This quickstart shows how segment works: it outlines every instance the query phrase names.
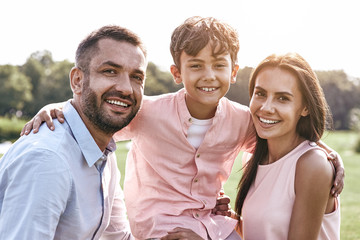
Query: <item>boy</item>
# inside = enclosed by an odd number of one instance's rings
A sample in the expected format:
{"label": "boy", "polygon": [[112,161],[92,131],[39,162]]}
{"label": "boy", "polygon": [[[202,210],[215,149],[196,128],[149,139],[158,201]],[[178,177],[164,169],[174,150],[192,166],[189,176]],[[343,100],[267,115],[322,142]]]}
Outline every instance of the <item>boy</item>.
{"label": "boy", "polygon": [[132,123],[114,136],[116,141],[132,139],[132,146],[128,154],[124,186],[125,200],[132,232],[136,238],[144,239],[162,237],[169,231],[176,227],[189,228],[204,239],[226,239],[233,231],[237,221],[230,218],[212,214],[218,193],[229,176],[235,159],[240,151],[250,151],[255,141],[255,132],[248,108],[225,98],[231,83],[235,82],[238,69],[237,58],[239,43],[236,32],[232,27],[213,18],[192,17],[173,31],[170,48],[175,64],[171,66],[171,72],[177,84],[184,83],[184,88],[177,92],[158,96],[145,97],[140,111]]}

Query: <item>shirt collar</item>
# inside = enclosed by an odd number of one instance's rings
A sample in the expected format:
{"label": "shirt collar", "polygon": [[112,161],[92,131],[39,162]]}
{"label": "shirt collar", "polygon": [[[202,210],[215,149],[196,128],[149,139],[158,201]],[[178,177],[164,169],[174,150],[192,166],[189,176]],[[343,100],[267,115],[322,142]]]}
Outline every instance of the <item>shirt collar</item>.
{"label": "shirt collar", "polygon": [[[193,118],[190,114],[186,104],[185,96],[186,92],[185,88],[183,88],[179,90],[176,95],[177,101],[177,107],[179,115],[182,120],[183,124],[188,127],[192,124],[192,120]],[[223,116],[223,113],[222,112],[224,108],[225,101],[224,97],[219,100],[219,103],[216,110],[215,115],[213,119],[213,123],[220,121],[219,119]]]}
{"label": "shirt collar", "polygon": [[116,145],[112,138],[110,142],[107,146],[106,149],[103,153],[98,146],[76,110],[72,105],[69,100],[65,105],[63,110],[65,118],[72,132],[74,138],[77,142],[89,167],[93,166],[95,162],[96,162],[104,156],[107,156],[107,154],[116,150]]}

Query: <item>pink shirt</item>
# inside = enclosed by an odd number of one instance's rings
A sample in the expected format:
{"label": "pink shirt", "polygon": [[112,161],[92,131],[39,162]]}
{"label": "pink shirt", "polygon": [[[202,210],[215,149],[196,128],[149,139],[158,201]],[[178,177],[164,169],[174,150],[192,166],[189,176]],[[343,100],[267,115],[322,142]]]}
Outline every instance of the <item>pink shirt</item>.
{"label": "pink shirt", "polygon": [[[310,149],[319,148],[308,141],[304,141],[288,154],[274,163],[267,165],[259,165],[256,177],[255,182],[249,190],[243,206],[244,236],[246,240],[270,239],[285,240],[287,239],[292,211],[295,198],[295,193],[294,188],[295,180],[296,164],[300,156],[301,156]],[[337,199],[337,206],[334,212],[324,215],[318,240],[335,240],[340,239],[340,214],[339,199]]]}
{"label": "pink shirt", "polygon": [[145,97],[141,109],[129,126],[116,134],[116,140],[132,139],[132,146],[128,154],[124,189],[126,206],[132,232],[135,237],[140,239],[161,237],[176,227],[185,227],[191,229],[205,239],[209,236],[213,239],[225,239],[233,230],[237,222],[231,218],[210,214],[216,203],[217,195],[230,174],[234,161],[240,150],[251,150],[255,143],[255,132],[248,107],[239,104],[222,97],[220,101],[213,122],[199,148],[195,149],[187,140],[187,131],[192,122],[192,118],[188,111],[185,101],[185,92],[183,88],[176,93],[167,94],[159,96]]}

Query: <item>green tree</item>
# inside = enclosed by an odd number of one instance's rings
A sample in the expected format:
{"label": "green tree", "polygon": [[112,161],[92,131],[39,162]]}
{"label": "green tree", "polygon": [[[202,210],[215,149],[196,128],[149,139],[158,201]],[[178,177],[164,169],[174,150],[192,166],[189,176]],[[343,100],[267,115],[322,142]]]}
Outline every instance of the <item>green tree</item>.
{"label": "green tree", "polygon": [[21,73],[16,66],[6,65],[0,67],[0,115],[4,115],[17,110],[23,110],[25,103],[30,102],[32,99],[31,89],[31,85],[28,77]]}
{"label": "green tree", "polygon": [[40,93],[42,105],[55,102],[65,101],[70,98],[72,98],[72,93],[70,85],[69,73],[74,64],[66,60],[60,62],[56,62],[51,65],[45,75],[44,81],[41,83],[40,87],[41,95]]}
{"label": "green tree", "polygon": [[350,81],[344,71],[340,70],[332,71],[316,71],[318,77],[324,91],[325,96],[328,103],[330,107],[333,117],[334,125],[335,129],[341,130],[342,129],[349,129],[349,116],[350,110],[357,106],[359,101],[359,93],[356,86],[355,86],[354,82]]}
{"label": "green tree", "polygon": [[146,74],[147,74],[146,79],[144,91],[145,95],[157,95],[165,93],[174,92],[178,90],[182,87],[182,84],[178,85],[175,84],[172,77],[171,73],[162,71],[153,63],[149,62]]}

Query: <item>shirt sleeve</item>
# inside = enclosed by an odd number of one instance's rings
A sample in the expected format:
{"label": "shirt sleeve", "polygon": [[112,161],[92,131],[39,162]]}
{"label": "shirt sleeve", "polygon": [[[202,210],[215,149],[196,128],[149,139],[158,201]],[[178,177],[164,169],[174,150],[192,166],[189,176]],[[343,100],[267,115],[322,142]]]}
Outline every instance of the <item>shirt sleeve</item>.
{"label": "shirt sleeve", "polygon": [[3,196],[0,197],[0,201],[2,201],[0,220],[0,239],[15,239],[19,240],[26,239],[53,239],[61,215],[65,210],[67,201],[70,191],[70,177],[67,165],[56,153],[47,150],[39,149],[26,151],[12,159],[10,164],[4,170],[3,174],[0,179],[2,191]]}

